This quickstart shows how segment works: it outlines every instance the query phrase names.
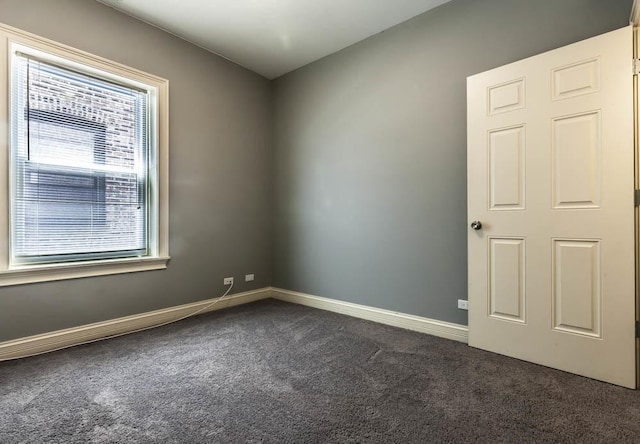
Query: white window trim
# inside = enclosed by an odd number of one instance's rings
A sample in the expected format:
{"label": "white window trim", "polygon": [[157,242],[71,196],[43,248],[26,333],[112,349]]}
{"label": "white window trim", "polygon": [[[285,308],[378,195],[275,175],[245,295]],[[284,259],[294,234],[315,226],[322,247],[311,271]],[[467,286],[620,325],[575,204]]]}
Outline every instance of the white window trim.
{"label": "white window trim", "polygon": [[[169,208],[168,204],[169,188],[168,181],[169,177],[168,92],[168,80],[137,70],[0,23],[0,57],[3,61],[0,65],[0,179],[0,251],[0,287],[13,285],[153,270],[165,269],[169,260]],[[156,177],[152,181],[152,186],[157,194],[157,216],[150,218],[150,247],[152,254],[147,257],[112,259],[38,265],[10,265],[10,188],[9,177],[10,133],[9,121],[10,103],[9,79],[11,74],[10,48],[16,44],[59,57],[82,66],[97,69],[111,74],[116,77],[122,77],[154,87],[158,94],[157,132]]]}

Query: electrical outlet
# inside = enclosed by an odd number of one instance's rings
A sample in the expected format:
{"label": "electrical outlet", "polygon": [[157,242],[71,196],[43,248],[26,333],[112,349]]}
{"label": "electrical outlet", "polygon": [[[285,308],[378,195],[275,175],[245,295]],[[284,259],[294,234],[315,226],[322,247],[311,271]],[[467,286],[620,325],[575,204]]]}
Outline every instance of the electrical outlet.
{"label": "electrical outlet", "polygon": [[459,299],[458,302],[458,309],[467,310],[468,310],[468,302],[467,300],[463,300]]}
{"label": "electrical outlet", "polygon": [[234,281],[234,278],[232,277],[225,277],[223,283],[225,285],[232,285]]}
{"label": "electrical outlet", "polygon": [[246,274],[245,277],[245,281],[247,282],[254,281],[255,277],[254,274]]}

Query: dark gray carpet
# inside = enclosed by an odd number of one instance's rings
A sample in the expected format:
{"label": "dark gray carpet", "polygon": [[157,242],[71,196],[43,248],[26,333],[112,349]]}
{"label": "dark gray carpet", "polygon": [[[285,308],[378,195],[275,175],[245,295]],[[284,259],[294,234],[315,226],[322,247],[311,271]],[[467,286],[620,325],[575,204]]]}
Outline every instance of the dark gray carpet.
{"label": "dark gray carpet", "polygon": [[18,361],[0,363],[0,443],[377,443],[502,442],[615,443],[640,441],[640,393],[470,348],[464,344],[278,301],[266,300],[193,318],[161,328]]}

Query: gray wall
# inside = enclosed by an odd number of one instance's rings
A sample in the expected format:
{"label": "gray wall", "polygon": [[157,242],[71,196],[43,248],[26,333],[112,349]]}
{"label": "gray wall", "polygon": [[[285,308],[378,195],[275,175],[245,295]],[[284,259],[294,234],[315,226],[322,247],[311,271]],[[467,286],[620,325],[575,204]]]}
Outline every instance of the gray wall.
{"label": "gray wall", "polygon": [[[0,288],[0,341],[85,324],[214,297],[223,293],[222,277],[235,275],[237,291],[274,286],[465,324],[466,314],[455,309],[455,299],[466,298],[466,229],[465,76],[626,25],[632,0],[457,0],[270,83],[259,76],[170,35],[89,0],[0,0],[1,22],[170,79],[170,245],[172,258],[168,270]],[[250,285],[242,283],[243,274],[254,272],[257,280]]]}
{"label": "gray wall", "polygon": [[274,81],[274,237],[273,286],[463,324],[467,322],[466,312],[456,309],[456,299],[466,299],[467,278],[466,151],[466,76],[627,25],[633,0],[456,0]]}
{"label": "gray wall", "polygon": [[[224,293],[223,276],[236,276],[235,292],[268,286],[271,280],[270,185],[269,143],[271,136],[270,85],[267,80],[236,65],[94,1],[82,0],[0,0],[0,22],[52,39],[169,79],[170,83],[170,250],[172,258],[168,270],[0,288],[0,341],[118,317],[215,297]],[[257,279],[249,285],[242,282],[245,273],[255,273]]]}

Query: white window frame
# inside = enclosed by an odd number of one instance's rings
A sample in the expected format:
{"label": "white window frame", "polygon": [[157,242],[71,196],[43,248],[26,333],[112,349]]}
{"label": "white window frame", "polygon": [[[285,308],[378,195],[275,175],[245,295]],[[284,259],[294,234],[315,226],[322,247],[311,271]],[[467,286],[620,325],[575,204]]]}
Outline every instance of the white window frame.
{"label": "white window frame", "polygon": [[[0,200],[0,287],[12,285],[153,270],[165,269],[169,260],[168,165],[169,158],[168,145],[168,80],[126,66],[0,23],[0,122]],[[11,59],[15,50],[49,60],[60,66],[78,69],[86,73],[99,72],[101,76],[117,81],[125,79],[130,84],[137,84],[149,87],[155,98],[157,109],[155,121],[152,121],[149,178],[150,199],[149,226],[149,254],[143,257],[108,259],[40,264],[12,264],[10,257],[10,207],[11,178],[10,163],[11,131],[10,116],[11,108],[10,97]]]}

